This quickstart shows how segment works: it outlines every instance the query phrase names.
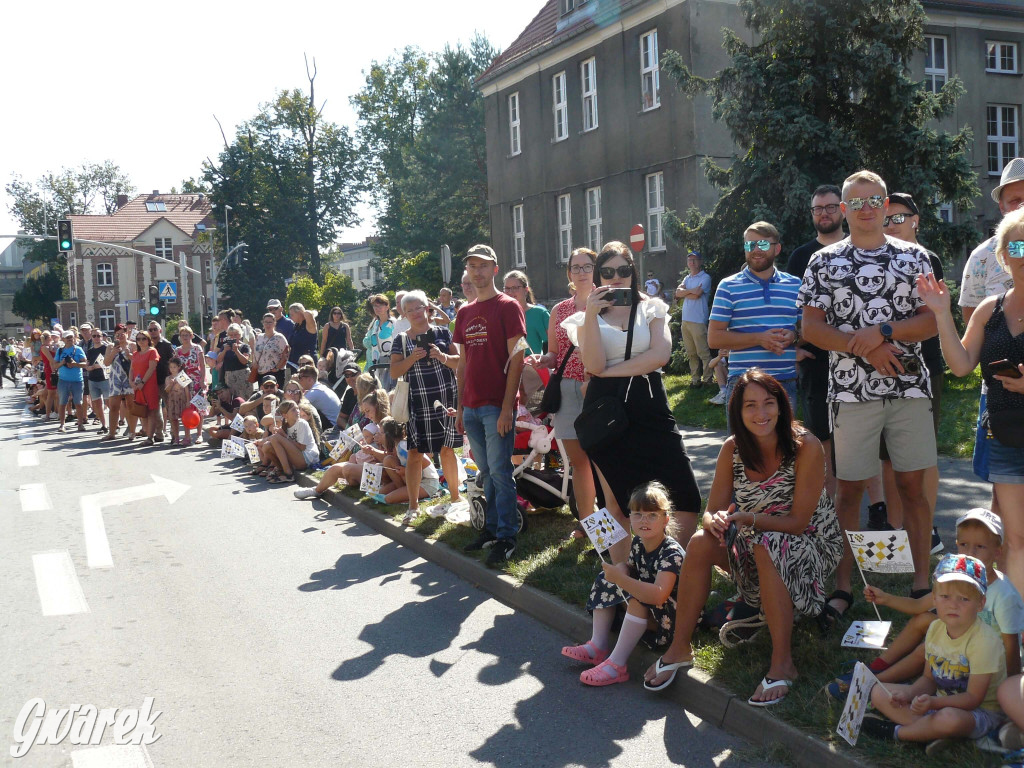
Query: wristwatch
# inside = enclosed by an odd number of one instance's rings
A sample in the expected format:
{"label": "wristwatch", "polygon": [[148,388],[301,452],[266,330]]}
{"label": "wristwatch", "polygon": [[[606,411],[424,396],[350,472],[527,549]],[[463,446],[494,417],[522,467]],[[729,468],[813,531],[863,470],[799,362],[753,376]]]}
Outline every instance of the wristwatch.
{"label": "wristwatch", "polygon": [[893,326],[889,323],[883,323],[880,327],[880,331],[882,335],[885,342],[890,343],[894,340],[892,339],[893,331]]}

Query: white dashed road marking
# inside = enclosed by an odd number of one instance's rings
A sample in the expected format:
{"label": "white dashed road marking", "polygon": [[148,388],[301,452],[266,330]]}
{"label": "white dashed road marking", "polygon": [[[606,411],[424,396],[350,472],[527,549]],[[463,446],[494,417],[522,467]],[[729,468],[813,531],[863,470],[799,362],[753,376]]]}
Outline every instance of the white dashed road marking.
{"label": "white dashed road marking", "polygon": [[69,615],[88,612],[89,608],[77,576],[74,565],[67,550],[33,554],[33,565],[43,616]]}
{"label": "white dashed road marking", "polygon": [[44,483],[39,483],[35,484],[26,484],[19,487],[19,497],[23,512],[45,511],[52,508],[52,504],[48,492]]}
{"label": "white dashed road marking", "polygon": [[145,746],[125,745],[113,745],[89,749],[75,750],[70,753],[73,768],[153,768],[153,763]]}
{"label": "white dashed road marking", "polygon": [[39,466],[39,461],[38,452],[34,450],[22,450],[18,452],[18,466],[20,467]]}

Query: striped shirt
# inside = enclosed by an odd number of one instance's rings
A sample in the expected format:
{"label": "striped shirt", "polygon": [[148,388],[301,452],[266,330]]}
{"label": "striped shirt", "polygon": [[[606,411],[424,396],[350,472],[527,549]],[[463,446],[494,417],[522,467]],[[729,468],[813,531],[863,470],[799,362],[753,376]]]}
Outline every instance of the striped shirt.
{"label": "striped shirt", "polygon": [[[777,269],[769,280],[762,280],[752,273],[747,266],[742,271],[720,281],[714,297],[709,320],[727,323],[729,332],[756,333],[774,329],[792,330],[795,334],[799,314],[796,303],[801,283],[800,279]],[[757,367],[779,380],[796,378],[796,346],[791,344],[781,355],[770,352],[758,344],[729,352],[729,377],[741,375],[749,369]]]}

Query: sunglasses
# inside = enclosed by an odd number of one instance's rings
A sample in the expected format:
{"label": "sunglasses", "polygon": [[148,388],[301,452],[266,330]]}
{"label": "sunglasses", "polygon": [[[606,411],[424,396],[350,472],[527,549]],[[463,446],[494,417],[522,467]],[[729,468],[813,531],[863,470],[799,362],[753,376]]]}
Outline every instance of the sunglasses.
{"label": "sunglasses", "polygon": [[822,206],[812,206],[810,210],[814,216],[818,216],[825,212],[832,214],[836,213],[840,209],[840,204],[829,204]]}
{"label": "sunglasses", "polygon": [[1010,257],[1019,259],[1024,257],[1024,241],[1019,240],[1015,241],[1009,241],[1007,244],[1007,251]]}
{"label": "sunglasses", "polygon": [[94,334],[90,337],[96,339],[98,339],[103,337],[99,334]]}
{"label": "sunglasses", "polygon": [[353,372],[349,372],[344,374],[343,377],[347,379],[348,378],[353,378],[357,376],[357,374]]}
{"label": "sunglasses", "polygon": [[845,202],[848,208],[853,211],[860,211],[866,203],[873,209],[880,209],[884,206],[885,197],[881,195],[874,195],[869,197],[855,197],[851,198]]}
{"label": "sunglasses", "polygon": [[769,251],[775,243],[768,240],[759,240],[757,241],[744,241],[743,246],[745,252],[751,252],[755,250],[759,250],[765,252]]}
{"label": "sunglasses", "polygon": [[594,264],[589,264],[577,265],[572,265],[569,269],[570,272],[574,274],[587,273],[592,273],[594,270]]}
{"label": "sunglasses", "polygon": [[601,267],[598,272],[603,279],[612,279],[617,275],[623,278],[630,277],[633,272],[633,268],[627,264],[616,267]]}
{"label": "sunglasses", "polygon": [[883,218],[883,226],[888,226],[892,223],[899,224],[903,224],[910,214],[897,213]]}
{"label": "sunglasses", "polygon": [[343,313],[336,311],[331,313],[333,314],[331,315],[340,315]]}

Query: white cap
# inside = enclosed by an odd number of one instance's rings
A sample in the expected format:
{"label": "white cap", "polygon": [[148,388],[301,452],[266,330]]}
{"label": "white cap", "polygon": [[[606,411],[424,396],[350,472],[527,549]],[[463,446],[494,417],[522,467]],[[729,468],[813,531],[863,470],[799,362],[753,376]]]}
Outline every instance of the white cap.
{"label": "white cap", "polygon": [[1001,543],[1004,537],[1003,530],[1003,526],[999,517],[989,510],[982,508],[973,508],[957,519],[956,524],[957,529],[962,524],[970,520],[974,520],[980,522],[999,538]]}

